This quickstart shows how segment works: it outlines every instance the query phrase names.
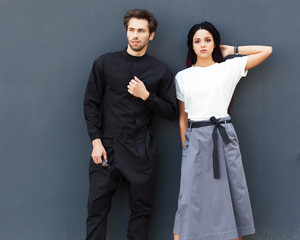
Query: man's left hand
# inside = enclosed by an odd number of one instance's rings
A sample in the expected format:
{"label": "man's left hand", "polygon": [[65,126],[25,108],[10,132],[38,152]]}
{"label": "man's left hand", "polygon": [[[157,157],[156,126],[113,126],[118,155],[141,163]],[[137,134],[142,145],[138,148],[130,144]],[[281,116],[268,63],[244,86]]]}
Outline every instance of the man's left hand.
{"label": "man's left hand", "polygon": [[140,79],[135,76],[133,80],[132,78],[128,86],[128,92],[134,96],[140,98],[145,101],[149,96],[149,93],[146,88],[144,84]]}

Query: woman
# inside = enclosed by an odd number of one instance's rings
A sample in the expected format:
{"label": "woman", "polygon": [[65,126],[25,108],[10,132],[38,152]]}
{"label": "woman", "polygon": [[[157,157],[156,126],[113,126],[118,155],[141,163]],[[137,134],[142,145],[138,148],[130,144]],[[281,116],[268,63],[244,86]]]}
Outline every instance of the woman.
{"label": "woman", "polygon": [[[245,77],[248,70],[262,63],[272,52],[272,47],[266,46],[242,46],[236,47],[225,45],[220,45],[220,35],[216,28],[209,22],[204,22],[194,25],[189,31],[187,45],[188,45],[187,68],[175,76],[177,97],[179,104],[179,122],[182,147],[182,163],[180,191],[174,229],[174,240],[220,240],[241,239],[241,237],[255,232],[250,202],[237,137],[227,110],[235,88],[241,77]],[[236,57],[226,61],[222,59],[229,55],[246,55],[242,57]]]}

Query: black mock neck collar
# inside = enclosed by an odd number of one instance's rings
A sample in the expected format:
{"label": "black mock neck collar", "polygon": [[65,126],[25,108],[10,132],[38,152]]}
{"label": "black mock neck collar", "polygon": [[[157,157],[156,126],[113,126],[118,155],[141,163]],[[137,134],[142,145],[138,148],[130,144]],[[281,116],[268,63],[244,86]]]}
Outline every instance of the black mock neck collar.
{"label": "black mock neck collar", "polygon": [[130,55],[127,51],[127,47],[122,51],[122,55],[127,59],[136,61],[140,61],[146,58],[147,54],[146,52],[143,56],[136,56]]}

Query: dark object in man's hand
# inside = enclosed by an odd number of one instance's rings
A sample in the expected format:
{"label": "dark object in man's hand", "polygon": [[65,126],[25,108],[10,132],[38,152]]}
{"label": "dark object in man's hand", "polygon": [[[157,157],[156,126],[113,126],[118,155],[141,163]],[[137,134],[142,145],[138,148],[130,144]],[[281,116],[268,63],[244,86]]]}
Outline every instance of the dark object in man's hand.
{"label": "dark object in man's hand", "polygon": [[101,165],[104,170],[106,171],[110,170],[110,167],[108,163],[104,161],[102,161]]}

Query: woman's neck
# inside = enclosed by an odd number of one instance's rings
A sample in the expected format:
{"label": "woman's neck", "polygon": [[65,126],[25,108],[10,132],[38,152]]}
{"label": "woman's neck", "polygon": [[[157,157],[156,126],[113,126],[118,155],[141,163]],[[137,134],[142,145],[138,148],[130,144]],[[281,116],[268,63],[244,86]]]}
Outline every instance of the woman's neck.
{"label": "woman's neck", "polygon": [[210,58],[205,58],[207,59],[200,58],[202,59],[197,58],[197,60],[195,64],[193,65],[196,66],[203,67],[207,67],[211,65],[215,64],[215,62],[212,57]]}

